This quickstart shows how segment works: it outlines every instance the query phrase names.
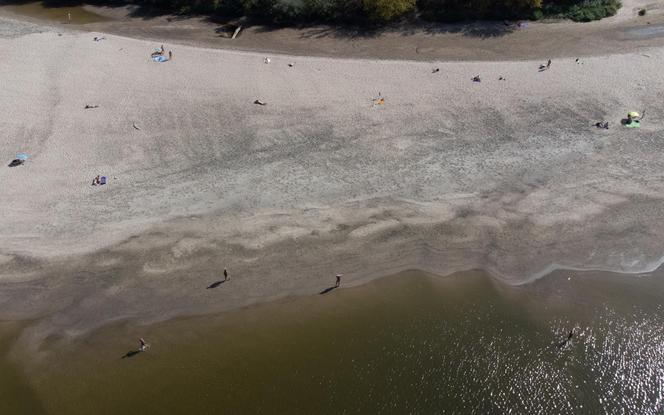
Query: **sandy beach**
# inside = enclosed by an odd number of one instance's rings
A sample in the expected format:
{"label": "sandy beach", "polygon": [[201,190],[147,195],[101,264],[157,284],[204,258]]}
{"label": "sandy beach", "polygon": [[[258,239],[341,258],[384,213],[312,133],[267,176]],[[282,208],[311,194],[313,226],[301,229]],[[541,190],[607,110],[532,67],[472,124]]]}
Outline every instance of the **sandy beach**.
{"label": "sandy beach", "polygon": [[[130,319],[145,323],[186,315],[213,313],[293,295],[317,293],[342,272],[347,287],[402,270],[419,269],[441,275],[480,267],[508,284],[522,284],[558,268],[589,269],[636,273],[652,270],[661,264],[664,227],[661,140],[664,48],[652,45],[609,56],[555,58],[549,70],[537,70],[546,60],[426,62],[291,56],[165,44],[175,57],[167,63],[154,63],[148,56],[160,43],[111,35],[35,25],[2,17],[0,76],[4,83],[0,97],[0,142],[7,165],[17,152],[30,155],[24,166],[0,169],[4,195],[0,202],[0,320],[41,318],[24,334],[24,343],[35,345],[52,333],[75,336],[108,322]],[[639,130],[624,128],[619,122],[632,109],[647,113]],[[223,268],[228,268],[233,280],[221,289],[205,290],[221,277]],[[97,174],[109,177],[105,186],[90,185]],[[594,122],[610,121],[610,130],[595,129]],[[381,96],[384,106],[371,101]]]}

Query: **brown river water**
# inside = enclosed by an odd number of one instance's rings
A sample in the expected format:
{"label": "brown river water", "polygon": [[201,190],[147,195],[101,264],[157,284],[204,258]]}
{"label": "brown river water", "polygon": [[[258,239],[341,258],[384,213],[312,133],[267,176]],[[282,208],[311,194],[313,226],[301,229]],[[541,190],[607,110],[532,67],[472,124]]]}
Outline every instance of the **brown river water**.
{"label": "brown river water", "polygon": [[100,22],[109,20],[108,18],[94,13],[87,10],[81,5],[66,6],[50,5],[46,5],[42,2],[16,2],[0,0],[0,5],[4,10],[17,15],[66,24],[73,24],[78,25],[83,24]]}
{"label": "brown river water", "polygon": [[[660,271],[644,276],[625,276],[604,273],[560,271],[523,287],[508,287],[496,282],[481,271],[467,272],[444,278],[413,271],[384,278],[356,288],[334,290],[322,295],[288,299],[213,316],[185,318],[142,327],[126,323],[104,328],[77,340],[53,339],[41,348],[48,356],[38,363],[19,364],[11,357],[1,361],[0,408],[1,414],[193,414],[453,414],[539,414],[618,413],[659,414],[664,410],[664,328],[661,301],[664,290],[664,274]],[[10,324],[2,330],[2,353],[6,353],[20,326]],[[136,353],[139,337],[144,337],[152,347],[146,352]],[[571,329],[573,338],[565,342]]]}

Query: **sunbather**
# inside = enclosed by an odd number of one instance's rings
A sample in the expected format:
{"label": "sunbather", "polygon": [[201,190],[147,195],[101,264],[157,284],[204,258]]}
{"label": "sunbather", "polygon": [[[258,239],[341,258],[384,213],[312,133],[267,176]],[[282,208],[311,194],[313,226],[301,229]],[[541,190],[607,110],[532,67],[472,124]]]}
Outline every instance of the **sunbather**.
{"label": "sunbather", "polygon": [[163,45],[162,44],[159,50],[157,50],[151,54],[152,57],[157,56],[163,56],[165,52],[165,49]]}

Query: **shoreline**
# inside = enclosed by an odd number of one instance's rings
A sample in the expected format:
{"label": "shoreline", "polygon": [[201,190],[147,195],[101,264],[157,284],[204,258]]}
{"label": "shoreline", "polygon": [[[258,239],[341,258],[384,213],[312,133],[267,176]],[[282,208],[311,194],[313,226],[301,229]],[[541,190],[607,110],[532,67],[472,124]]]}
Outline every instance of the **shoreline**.
{"label": "shoreline", "polygon": [[[7,147],[32,154],[26,169],[1,171],[3,181],[13,184],[4,206],[0,299],[6,317],[45,316],[29,332],[33,346],[57,331],[76,337],[105,322],[127,319],[151,321],[187,314],[208,314],[285,297],[318,292],[338,271],[346,275],[345,285],[361,284],[399,270],[417,268],[443,275],[479,267],[513,285],[525,283],[526,276],[552,269],[550,264],[583,263],[589,268],[640,269],[661,263],[660,237],[664,214],[659,206],[661,163],[656,156],[662,123],[657,98],[664,85],[657,76],[664,55],[660,46],[645,60],[638,53],[583,59],[583,66],[570,59],[554,62],[554,71],[537,74],[537,61],[479,62],[439,62],[441,77],[432,78],[431,63],[299,57],[291,73],[285,63],[295,57],[278,55],[269,66],[262,64],[262,54],[175,46],[175,61],[157,67],[145,58],[150,42],[114,36],[97,45],[87,33],[67,33],[60,37],[49,31],[0,42],[9,57],[0,70],[12,86],[8,99],[0,102],[9,119],[2,127]],[[646,107],[652,115],[637,136],[617,126],[605,134],[586,127],[596,118],[618,119],[624,107]],[[219,295],[204,291],[227,266],[233,277],[231,288]],[[87,180],[102,170],[114,179],[103,189],[91,188]],[[103,104],[99,112],[83,112],[82,104],[95,99]],[[381,90],[388,99],[385,107],[372,106],[371,97]],[[479,86],[468,81],[477,72],[491,75]],[[262,110],[250,102],[264,95],[270,104]],[[15,253],[53,253],[53,261]],[[497,74],[507,74],[510,83],[496,82]],[[142,128],[138,133],[130,127],[137,118]],[[612,86],[629,76],[633,84]],[[155,90],[168,95],[155,101]],[[72,257],[75,248],[88,253]]]}
{"label": "shoreline", "polygon": [[[506,287],[482,271],[470,271],[443,278],[415,271],[391,275],[365,285],[321,295],[283,299],[210,316],[186,316],[150,325],[139,325],[134,322],[118,322],[90,332],[83,338],[70,339],[54,335],[41,347],[39,360],[17,344],[10,360],[24,372],[26,383],[50,413],[88,413],[115,393],[116,378],[142,388],[128,387],[122,399],[114,399],[114,405],[127,407],[163,401],[145,399],[156,385],[182,383],[184,373],[196,372],[188,381],[195,392],[179,391],[180,400],[192,398],[198,405],[209,400],[209,395],[199,396],[199,390],[215,389],[221,374],[235,381],[221,382],[227,398],[246,388],[237,384],[250,381],[253,372],[269,384],[277,373],[279,380],[284,376],[281,370],[265,378],[271,362],[310,360],[314,355],[323,362],[352,356],[353,362],[365,363],[368,356],[358,353],[365,349],[350,348],[347,356],[345,344],[367,344],[371,364],[381,361],[372,358],[395,349],[383,342],[375,342],[373,336],[387,336],[394,339],[403,331],[418,327],[426,334],[425,341],[415,352],[426,350],[433,334],[438,332],[441,342],[451,339],[454,343],[442,348],[443,356],[458,348],[463,355],[472,344],[466,336],[479,343],[487,336],[486,327],[492,327],[500,335],[492,335],[475,352],[493,359],[505,357],[496,348],[510,350],[520,356],[527,352],[540,363],[561,347],[556,345],[572,326],[576,334],[574,350],[582,349],[580,356],[596,356],[583,347],[606,351],[598,335],[611,340],[612,350],[624,351],[625,347],[633,347],[634,359],[651,359],[658,371],[662,369],[659,343],[652,339],[647,343],[629,341],[632,335],[645,340],[662,334],[660,329],[644,325],[658,321],[663,269],[641,279],[627,279],[617,274],[585,273],[569,277],[564,273],[557,273],[528,286]],[[147,353],[124,359],[122,355],[132,353],[140,336],[152,345]],[[322,344],[342,338],[342,342],[325,347],[314,342],[322,335],[328,337]],[[72,396],[88,389],[91,396],[74,400],[76,408],[72,408]],[[592,375],[592,360],[578,366]],[[237,412],[254,400],[239,399]],[[523,350],[513,350],[524,342],[535,342]],[[571,362],[568,349],[563,355],[566,367]],[[294,371],[306,383],[308,372]],[[455,371],[442,371],[432,382]],[[436,366],[417,367],[424,373]],[[401,354],[410,349],[402,347],[395,350]],[[220,398],[212,394],[214,403],[218,404]],[[621,365],[610,370],[620,373]],[[63,376],[76,381],[62,382]],[[321,374],[337,373],[326,369]],[[233,369],[233,362],[243,362]],[[405,320],[395,327],[397,319]]]}

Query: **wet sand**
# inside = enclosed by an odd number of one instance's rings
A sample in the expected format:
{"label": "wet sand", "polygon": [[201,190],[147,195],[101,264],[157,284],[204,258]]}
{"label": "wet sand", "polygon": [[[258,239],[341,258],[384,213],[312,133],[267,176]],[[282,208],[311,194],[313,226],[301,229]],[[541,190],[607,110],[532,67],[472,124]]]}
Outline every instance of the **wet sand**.
{"label": "wet sand", "polygon": [[[31,154],[24,167],[0,169],[0,179],[6,185],[0,221],[0,301],[3,319],[42,318],[23,333],[20,346],[38,354],[40,344],[53,336],[78,337],[101,325],[126,320],[147,323],[183,316],[216,313],[281,298],[315,293],[328,286],[339,271],[349,287],[401,270],[417,268],[443,275],[479,267],[513,286],[541,277],[556,267],[641,272],[660,266],[664,215],[661,202],[662,103],[664,51],[659,47],[618,49],[622,54],[554,60],[551,70],[538,72],[541,60],[480,62],[361,60],[272,55],[272,64],[263,64],[264,54],[167,44],[176,59],[163,65],[148,60],[157,43],[111,35],[101,42],[92,42],[93,34],[56,26],[39,26],[2,17],[0,77],[9,85],[0,100],[3,115],[0,138],[8,162],[18,151]],[[647,108],[648,117],[639,131],[618,126],[626,110]],[[215,291],[205,289],[220,279],[224,267],[231,271],[232,282]],[[105,188],[89,185],[98,173],[110,176]],[[604,118],[612,123],[610,131],[598,130],[591,126]],[[372,105],[379,91],[387,105]],[[269,102],[265,107],[252,104],[257,98]],[[100,108],[85,110],[85,104],[100,104]],[[481,85],[469,80],[481,73]]]}
{"label": "wet sand", "polygon": [[[663,408],[662,384],[664,363],[661,299],[664,294],[664,271],[654,273],[637,277],[600,273],[555,273],[534,283],[519,287],[501,285],[483,272],[471,271],[444,278],[411,271],[377,280],[357,288],[333,290],[324,295],[285,299],[211,317],[178,319],[150,326],[121,323],[105,328],[77,340],[52,338],[42,347],[43,359],[38,363],[25,355],[29,384],[50,414],[162,413],[166,407],[169,413],[330,413],[462,413],[473,414],[502,413],[510,409],[518,413],[627,413],[656,414]],[[139,337],[145,337],[151,347],[146,353],[136,353]],[[576,334],[567,344],[561,345],[571,329]],[[14,359],[25,357],[15,352]]]}

